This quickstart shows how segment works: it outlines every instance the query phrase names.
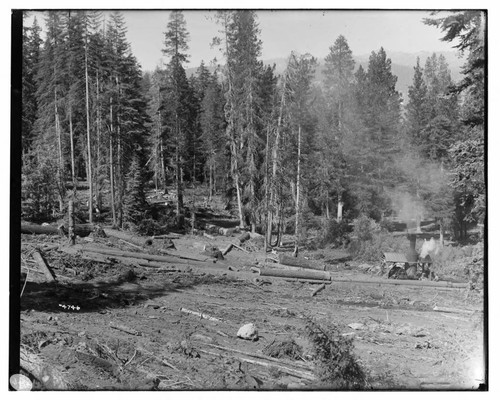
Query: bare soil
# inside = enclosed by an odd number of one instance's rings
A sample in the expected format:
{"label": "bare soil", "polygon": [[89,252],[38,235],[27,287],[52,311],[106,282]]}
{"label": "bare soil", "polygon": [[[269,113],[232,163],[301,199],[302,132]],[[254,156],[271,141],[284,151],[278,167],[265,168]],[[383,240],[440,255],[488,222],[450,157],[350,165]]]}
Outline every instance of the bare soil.
{"label": "bare soil", "polygon": [[[75,390],[135,390],[312,389],[320,387],[314,376],[314,352],[304,330],[307,317],[338,324],[344,335],[354,337],[354,350],[359,362],[368,374],[368,389],[474,389],[484,381],[483,294],[468,290],[386,285],[381,278],[368,275],[355,268],[345,268],[344,263],[328,265],[333,282],[312,298],[311,293],[319,285],[272,278],[266,284],[253,280],[258,276],[249,268],[264,265],[265,256],[257,244],[248,243],[249,253],[236,248],[211,266],[175,272],[152,268],[132,267],[120,264],[108,265],[66,256],[53,249],[42,252],[58,279],[58,283],[47,284],[29,260],[30,248],[68,242],[63,238],[23,235],[24,250],[22,259],[31,269],[21,299],[21,343],[61,372]],[[183,235],[174,241],[176,249],[201,254],[200,243],[223,248],[236,238],[217,236],[213,239],[201,236]],[[274,342],[292,338],[303,350],[300,360],[262,358],[264,349]],[[259,333],[258,341],[248,341],[237,337],[238,328],[247,323],[255,324]],[[335,277],[372,279],[374,283],[364,284],[335,282]],[[96,239],[101,244],[134,251],[124,245],[110,239]],[[181,311],[181,308],[215,317],[216,321]],[[453,308],[455,312],[437,312],[436,307]],[[301,253],[313,257],[315,253]]]}

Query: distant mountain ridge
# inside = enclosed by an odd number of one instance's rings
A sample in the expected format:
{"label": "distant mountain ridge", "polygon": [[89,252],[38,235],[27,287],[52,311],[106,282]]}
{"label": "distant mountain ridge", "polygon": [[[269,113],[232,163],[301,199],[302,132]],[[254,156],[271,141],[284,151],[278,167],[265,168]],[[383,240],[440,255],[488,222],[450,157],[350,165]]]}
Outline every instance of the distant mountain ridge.
{"label": "distant mountain ridge", "polygon": [[[401,93],[404,99],[406,99],[409,87],[412,83],[417,57],[420,58],[420,66],[424,67],[426,59],[431,56],[434,52],[428,51],[421,51],[412,53],[402,52],[393,52],[386,50],[388,58],[392,61],[392,71],[398,78],[396,85],[396,89]],[[465,58],[460,58],[457,52],[449,51],[445,52],[435,52],[437,56],[441,54],[445,57],[449,65],[452,79],[456,82],[461,79],[461,67],[465,62]],[[276,58],[263,60],[265,65],[276,65],[276,74],[280,75],[285,71],[287,64],[287,57]],[[361,66],[366,70],[369,62],[369,54],[352,55],[356,62],[355,71]],[[316,72],[315,80],[319,82],[323,79],[324,57],[318,59],[318,65]],[[186,72],[188,76],[194,74],[197,68],[188,68]],[[206,67],[212,72],[214,67]]]}

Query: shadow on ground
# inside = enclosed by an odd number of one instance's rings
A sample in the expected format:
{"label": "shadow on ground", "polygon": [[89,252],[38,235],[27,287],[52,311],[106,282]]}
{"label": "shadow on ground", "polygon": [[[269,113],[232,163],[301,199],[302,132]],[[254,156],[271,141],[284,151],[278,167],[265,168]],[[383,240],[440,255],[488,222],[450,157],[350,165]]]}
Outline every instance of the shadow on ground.
{"label": "shadow on ground", "polygon": [[122,308],[141,304],[158,297],[175,293],[180,289],[192,288],[198,285],[219,283],[224,284],[229,278],[209,275],[178,274],[174,276],[137,275],[132,268],[125,272],[115,277],[87,282],[79,281],[59,283],[33,282],[27,282],[21,300],[21,311],[34,310],[48,312],[67,312],[73,310],[69,308],[63,308],[62,305],[80,307],[76,312],[93,312],[108,309]]}

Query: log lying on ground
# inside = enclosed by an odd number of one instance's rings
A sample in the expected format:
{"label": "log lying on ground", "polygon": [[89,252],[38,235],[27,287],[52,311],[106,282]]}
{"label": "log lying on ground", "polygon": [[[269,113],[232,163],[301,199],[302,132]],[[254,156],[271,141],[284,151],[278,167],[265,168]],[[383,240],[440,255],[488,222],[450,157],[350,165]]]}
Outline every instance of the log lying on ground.
{"label": "log lying on ground", "polygon": [[260,270],[260,276],[270,276],[288,278],[309,279],[313,279],[330,281],[330,276],[329,272],[322,271],[308,270],[305,269],[301,270],[297,269],[293,270],[285,270],[269,268],[264,268]]}
{"label": "log lying on ground", "polygon": [[143,247],[151,246],[154,241],[150,238],[143,238],[139,237],[120,231],[106,228],[104,231],[107,236],[123,240],[131,243],[138,246]]}
{"label": "log lying on ground", "polygon": [[231,242],[230,244],[229,244],[221,251],[223,256],[224,256],[232,249],[233,245]]}
{"label": "log lying on ground", "polygon": [[277,362],[267,362],[253,359],[232,354],[228,354],[216,352],[198,348],[197,351],[218,357],[224,356],[227,357],[231,357],[247,363],[259,365],[268,368],[275,368],[289,375],[293,376],[310,381],[315,380],[315,377],[311,372],[307,371],[293,369],[287,366],[285,366]]}
{"label": "log lying on ground", "polygon": [[166,234],[158,235],[153,236],[152,239],[160,239],[158,240],[165,239],[178,239],[183,236],[180,234],[171,232],[171,233]]}
{"label": "log lying on ground", "polygon": [[179,272],[182,270],[178,267],[173,267],[169,265],[162,263],[146,260],[137,258],[124,257],[114,256],[107,256],[103,254],[96,253],[90,252],[84,252],[81,257],[88,260],[95,261],[108,264],[112,264],[116,262],[135,267],[157,268],[174,272],[175,271]]}
{"label": "log lying on ground", "polygon": [[322,285],[321,285],[312,292],[311,297],[313,297],[322,290],[325,289],[326,286],[324,282]]}
{"label": "log lying on ground", "polygon": [[144,260],[161,262],[165,263],[184,264],[206,266],[213,263],[211,259],[198,257],[196,258],[182,258],[178,255],[161,256],[138,252],[130,252],[94,246],[85,246],[77,245],[70,248],[60,248],[60,250],[71,254],[76,254],[79,250],[88,253],[95,253],[119,257]]}
{"label": "log lying on ground", "polygon": [[20,367],[23,369],[34,377],[42,384],[44,389],[53,390],[70,390],[70,385],[60,371],[53,367],[47,364],[37,355],[28,351],[25,347],[21,347],[20,352]]}
{"label": "log lying on ground", "polygon": [[34,251],[33,253],[33,257],[41,271],[44,275],[48,283],[49,282],[55,282],[55,278],[53,274],[50,270],[48,266],[42,256],[38,251]]}
{"label": "log lying on ground", "polygon": [[216,234],[224,236],[230,236],[236,232],[237,232],[237,228],[225,228],[212,224],[201,221],[200,221],[196,224],[199,229],[203,229],[210,233]]}
{"label": "log lying on ground", "polygon": [[330,284],[333,282],[331,281],[327,281],[315,279],[304,279],[290,278],[286,278],[285,281],[290,282],[296,282],[314,284]]}
{"label": "log lying on ground", "polygon": [[284,254],[279,254],[279,260],[280,264],[308,269],[312,269],[316,270],[325,271],[325,266],[319,265],[312,262],[301,257],[294,257]]}
{"label": "log lying on ground", "polygon": [[380,284],[389,285],[417,286],[423,287],[446,288],[464,289],[469,287],[468,283],[455,283],[443,281],[437,281],[439,282],[431,281],[405,280],[397,280],[393,279],[381,280],[374,280],[352,279],[336,278],[332,278],[332,282],[336,282],[360,284],[369,284],[376,285]]}
{"label": "log lying on ground", "polygon": [[[57,235],[66,234],[65,230],[61,230],[56,227],[48,225],[45,226],[33,224],[21,224],[21,233],[26,234],[36,234]],[[74,229],[75,235],[82,237],[88,236],[94,229],[93,225],[89,224],[77,224]]]}

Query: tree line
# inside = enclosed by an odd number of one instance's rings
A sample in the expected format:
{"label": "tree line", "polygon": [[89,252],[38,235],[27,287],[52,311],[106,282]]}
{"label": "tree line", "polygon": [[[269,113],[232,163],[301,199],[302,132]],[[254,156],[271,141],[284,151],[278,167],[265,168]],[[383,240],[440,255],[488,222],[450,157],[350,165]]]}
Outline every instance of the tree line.
{"label": "tree line", "polygon": [[318,61],[310,54],[290,54],[285,72],[280,74],[260,60],[262,45],[256,12],[248,10],[219,11],[215,17],[220,33],[211,43],[221,51],[222,62],[210,69],[203,61],[193,75],[187,76],[185,65],[189,57],[189,33],[182,11],[172,11],[165,27],[163,52],[169,61],[152,72],[143,73],[127,42],[124,15],[115,11],[105,18],[101,12],[75,11],[46,11],[44,41],[37,21],[23,29],[22,136],[22,198],[26,217],[48,217],[52,213],[64,213],[66,196],[75,196],[79,180],[86,180],[89,188],[88,219],[92,223],[95,211],[108,207],[112,222],[118,226],[137,223],[148,216],[146,191],[153,188],[166,192],[172,187],[180,223],[187,212],[184,193],[187,186],[205,185],[209,200],[218,192],[234,203],[240,224],[267,234],[266,244],[277,244],[286,230],[295,231],[297,244],[302,232],[314,219],[349,220],[363,214],[378,221],[417,210],[464,238],[468,223],[484,221],[485,212],[484,163],[484,17],[479,11],[456,12],[445,18],[431,17],[424,22],[444,31],[443,40],[457,40],[465,58],[462,81],[453,83],[445,57],[433,55],[425,60],[417,60],[406,105],[395,88],[397,79],[391,69],[391,61],[382,47],[371,53],[367,69],[356,67],[347,39],[340,35],[329,48],[320,80],[315,79]]}

